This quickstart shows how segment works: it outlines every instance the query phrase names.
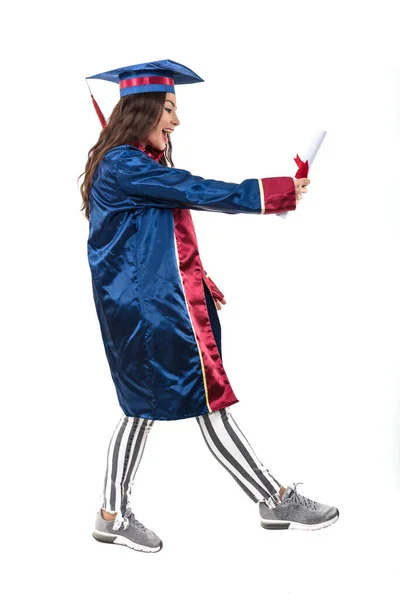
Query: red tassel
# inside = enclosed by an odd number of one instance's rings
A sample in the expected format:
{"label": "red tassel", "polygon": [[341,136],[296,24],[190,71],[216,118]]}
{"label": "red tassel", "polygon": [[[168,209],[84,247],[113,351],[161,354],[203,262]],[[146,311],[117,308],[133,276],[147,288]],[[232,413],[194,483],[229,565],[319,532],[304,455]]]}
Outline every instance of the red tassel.
{"label": "red tassel", "polygon": [[106,120],[99,106],[94,98],[92,94],[91,93],[92,102],[96,112],[101,124],[103,129],[107,126]]}

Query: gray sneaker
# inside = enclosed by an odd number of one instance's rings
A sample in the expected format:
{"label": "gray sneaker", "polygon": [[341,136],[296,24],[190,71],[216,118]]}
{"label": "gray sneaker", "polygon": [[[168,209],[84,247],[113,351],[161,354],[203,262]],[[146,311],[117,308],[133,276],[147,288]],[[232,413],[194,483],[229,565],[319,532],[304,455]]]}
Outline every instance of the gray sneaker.
{"label": "gray sneaker", "polygon": [[92,535],[97,541],[115,544],[123,545],[138,551],[154,553],[160,551],[162,547],[162,542],[158,536],[152,531],[148,529],[136,519],[129,507],[126,511],[121,523],[117,529],[114,529],[115,521],[106,521],[102,516],[100,511],[96,514],[95,528]]}
{"label": "gray sneaker", "polygon": [[263,502],[259,503],[261,522],[262,528],[275,530],[282,529],[290,529],[313,530],[324,528],[336,522],[339,517],[339,512],[337,508],[315,502],[299,494],[296,490],[296,484],[292,487],[288,487],[282,497],[282,501],[274,508],[270,508]]}

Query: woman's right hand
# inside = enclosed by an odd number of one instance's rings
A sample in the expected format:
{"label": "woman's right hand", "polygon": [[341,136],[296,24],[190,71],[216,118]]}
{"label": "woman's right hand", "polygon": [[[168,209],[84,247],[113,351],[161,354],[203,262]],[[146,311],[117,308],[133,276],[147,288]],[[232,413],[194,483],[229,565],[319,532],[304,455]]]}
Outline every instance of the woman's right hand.
{"label": "woman's right hand", "polygon": [[301,200],[302,196],[302,194],[308,192],[307,187],[310,183],[310,180],[307,178],[294,179],[295,190],[296,196],[296,204]]}

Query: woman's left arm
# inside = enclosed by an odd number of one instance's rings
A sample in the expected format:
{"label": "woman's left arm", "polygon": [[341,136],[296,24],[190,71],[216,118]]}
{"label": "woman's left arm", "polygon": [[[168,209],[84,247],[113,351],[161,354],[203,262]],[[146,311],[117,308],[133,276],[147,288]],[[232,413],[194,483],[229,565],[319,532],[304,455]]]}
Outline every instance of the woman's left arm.
{"label": "woman's left arm", "polygon": [[115,172],[119,184],[132,203],[133,208],[153,207],[162,208],[186,208],[198,210],[215,211],[233,214],[243,213],[258,214],[274,214],[294,210],[296,206],[295,184],[292,177],[281,177],[254,179],[248,179],[239,184],[201,178],[181,169],[172,169],[159,164],[134,147],[126,147],[120,154],[116,163]]}

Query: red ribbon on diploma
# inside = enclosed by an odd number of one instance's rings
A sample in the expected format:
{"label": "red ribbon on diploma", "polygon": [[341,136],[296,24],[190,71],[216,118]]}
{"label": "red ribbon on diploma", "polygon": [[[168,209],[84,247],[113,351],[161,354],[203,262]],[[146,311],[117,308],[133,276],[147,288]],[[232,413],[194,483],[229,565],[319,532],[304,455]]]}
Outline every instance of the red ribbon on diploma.
{"label": "red ribbon on diploma", "polygon": [[298,167],[298,169],[295,176],[296,179],[302,178],[306,178],[308,177],[309,167],[308,161],[307,159],[304,163],[298,155],[294,159],[295,162]]}

